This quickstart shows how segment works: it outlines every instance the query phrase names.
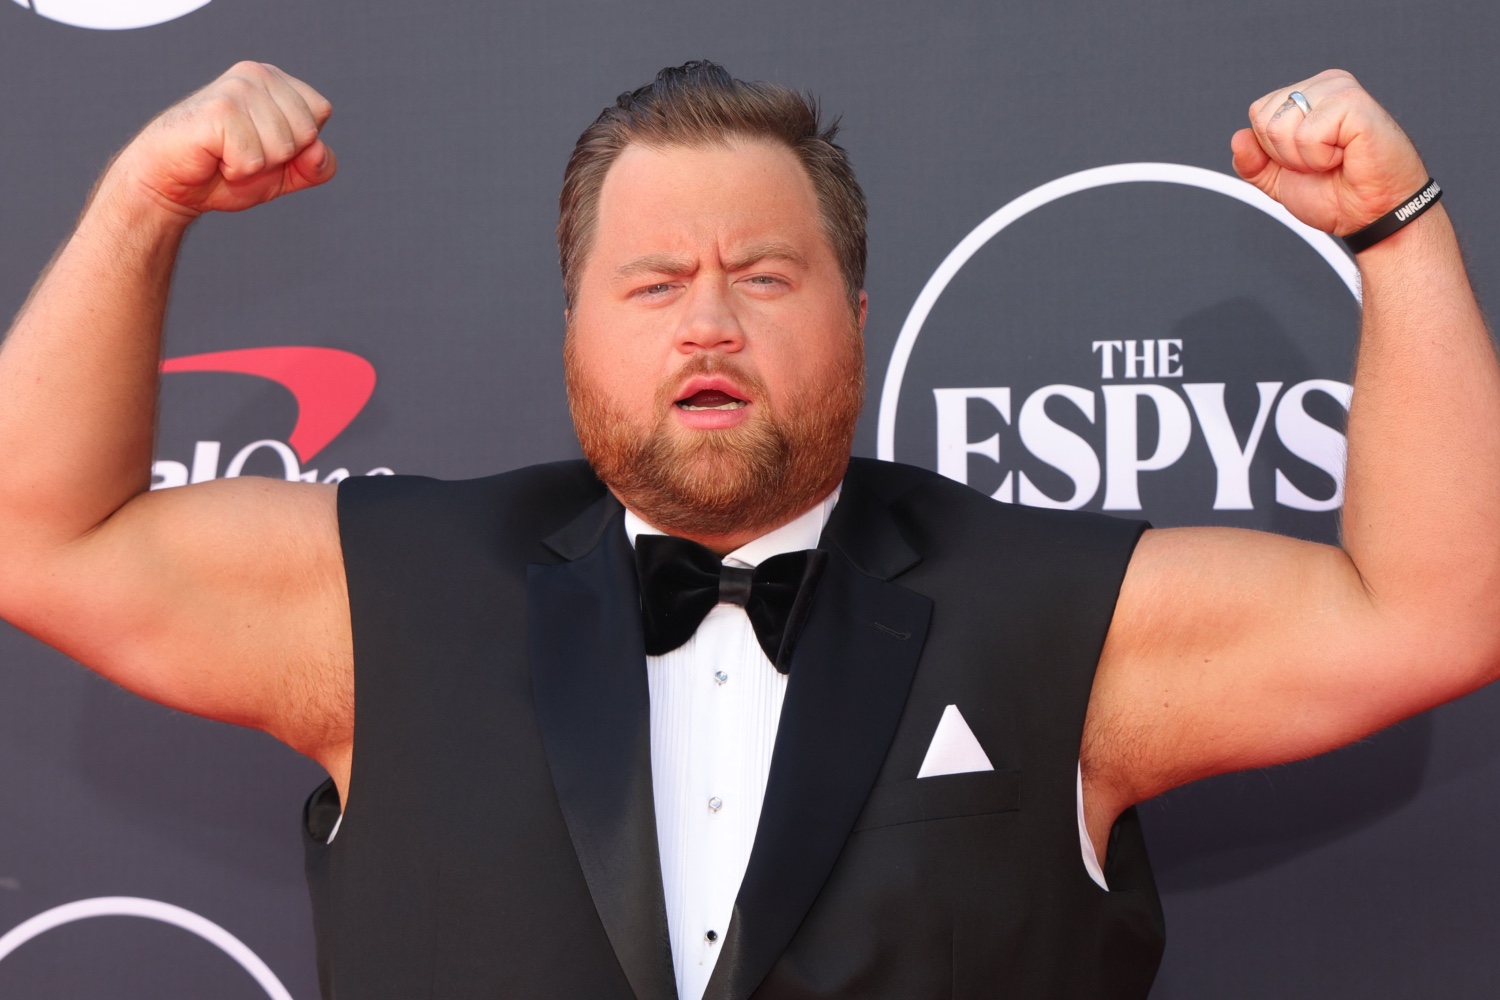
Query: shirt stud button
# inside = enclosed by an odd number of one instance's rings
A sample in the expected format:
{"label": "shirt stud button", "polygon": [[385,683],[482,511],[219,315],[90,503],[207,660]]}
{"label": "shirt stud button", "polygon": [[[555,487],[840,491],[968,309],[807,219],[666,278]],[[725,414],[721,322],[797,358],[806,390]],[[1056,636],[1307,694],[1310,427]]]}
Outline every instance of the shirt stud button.
{"label": "shirt stud button", "polygon": [[729,678],[729,674],[721,670],[714,673],[714,680],[717,685],[722,685],[726,683]]}
{"label": "shirt stud button", "polygon": [[723,802],[720,797],[714,796],[709,799],[707,805],[711,812],[717,813],[723,806]]}
{"label": "shirt stud button", "polygon": [[705,935],[705,939],[711,944],[715,942],[718,938],[717,932],[710,928]]}

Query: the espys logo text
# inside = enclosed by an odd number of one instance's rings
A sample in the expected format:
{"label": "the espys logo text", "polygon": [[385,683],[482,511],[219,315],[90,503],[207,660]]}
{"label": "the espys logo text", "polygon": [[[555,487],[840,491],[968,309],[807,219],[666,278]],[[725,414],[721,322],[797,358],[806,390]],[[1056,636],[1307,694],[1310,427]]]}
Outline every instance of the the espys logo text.
{"label": "the espys logo text", "polygon": [[179,18],[207,5],[211,0],[14,0],[17,4],[51,20],[77,27],[104,30],[119,30],[141,28],[159,24]]}
{"label": "the espys logo text", "polygon": [[[240,476],[251,457],[265,451],[277,456],[287,481],[338,483],[350,475],[348,468],[335,468],[325,473],[304,467],[352,422],[374,393],[377,372],[368,360],[349,352],[324,347],[286,346],[239,349],[167,359],[161,366],[162,373],[228,373],[256,376],[279,384],[291,393],[298,407],[297,420],[287,440],[265,439],[250,442],[237,449],[221,470],[222,441],[197,440],[191,462],[160,459],[152,463],[152,490]],[[390,468],[376,467],[365,475],[392,475]]]}
{"label": "the espys logo text", "polygon": [[[1192,345],[1181,338],[1124,333],[1091,331],[1077,337],[1070,348],[1086,384],[1003,385],[932,388],[937,471],[961,482],[970,482],[971,458],[986,460],[999,484],[991,495],[998,500],[1042,507],[1077,509],[1097,501],[1103,510],[1140,511],[1140,477],[1172,467],[1187,452],[1195,423],[1213,461],[1213,510],[1253,510],[1250,465],[1271,429],[1280,445],[1274,476],[1274,504],[1300,511],[1331,511],[1342,505],[1346,438],[1328,414],[1332,406],[1347,411],[1352,391],[1348,383],[1320,377],[1253,382],[1254,417],[1236,429],[1226,408],[1226,382],[1185,381]],[[1236,178],[1202,168],[1170,163],[1127,163],[1094,168],[1059,178],[1018,197],[985,220],[961,241],[930,277],[904,322],[886,372],[878,413],[877,452],[881,460],[916,459],[897,455],[897,418],[903,381],[924,326],[944,292],[966,264],[993,237],[1034,210],[1069,195],[1111,185],[1144,182],[1184,185],[1221,194],[1260,210],[1288,227],[1329,265],[1358,303],[1360,294],[1357,266],[1332,237],[1306,226],[1258,189]],[[1143,408],[1154,410],[1155,442],[1147,456],[1141,417]],[[1332,480],[1332,489],[1305,489],[1309,468]],[[970,428],[976,413],[1000,431],[986,437]],[[1052,477],[1045,489],[1021,467],[1024,462]],[[1001,440],[1013,434],[1021,448],[1002,453]],[[1073,428],[1087,428],[1094,444]],[[1229,392],[1252,390],[1249,382]],[[908,434],[902,449],[914,447]],[[1024,342],[1014,352],[1024,358]]]}

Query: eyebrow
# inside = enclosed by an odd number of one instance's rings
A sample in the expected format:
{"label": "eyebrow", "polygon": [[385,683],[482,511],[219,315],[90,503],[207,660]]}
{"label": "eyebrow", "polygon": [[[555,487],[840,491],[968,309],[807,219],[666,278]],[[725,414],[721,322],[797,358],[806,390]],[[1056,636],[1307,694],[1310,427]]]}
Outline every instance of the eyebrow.
{"label": "eyebrow", "polygon": [[777,241],[766,241],[747,245],[739,250],[738,255],[726,262],[726,269],[730,271],[740,271],[764,260],[777,260],[798,265],[805,265],[806,261],[802,254],[789,244]]}
{"label": "eyebrow", "polygon": [[660,275],[677,276],[690,273],[694,270],[694,266],[688,258],[671,254],[662,253],[647,255],[628,262],[618,269],[617,275],[621,277],[636,277],[646,275]]}
{"label": "eyebrow", "polygon": [[[798,265],[806,265],[805,257],[789,244],[778,241],[766,241],[747,245],[739,249],[734,257],[726,262],[726,270],[733,272],[745,269],[765,260],[778,260]],[[693,272],[697,267],[688,257],[666,253],[644,255],[624,264],[616,272],[619,277],[637,277],[645,275],[681,276]]]}

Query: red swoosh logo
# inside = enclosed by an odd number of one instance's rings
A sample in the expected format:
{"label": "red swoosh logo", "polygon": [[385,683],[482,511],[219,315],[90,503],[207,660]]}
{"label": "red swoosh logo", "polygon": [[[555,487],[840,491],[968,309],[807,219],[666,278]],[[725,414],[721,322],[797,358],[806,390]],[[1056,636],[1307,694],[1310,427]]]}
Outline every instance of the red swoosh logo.
{"label": "red swoosh logo", "polygon": [[261,377],[276,382],[292,393],[298,405],[298,419],[287,441],[302,462],[308,462],[350,424],[367,403],[376,386],[376,371],[368,360],[349,352],[323,347],[287,346],[239,349],[167,359],[160,365],[163,373],[198,372],[236,373]]}

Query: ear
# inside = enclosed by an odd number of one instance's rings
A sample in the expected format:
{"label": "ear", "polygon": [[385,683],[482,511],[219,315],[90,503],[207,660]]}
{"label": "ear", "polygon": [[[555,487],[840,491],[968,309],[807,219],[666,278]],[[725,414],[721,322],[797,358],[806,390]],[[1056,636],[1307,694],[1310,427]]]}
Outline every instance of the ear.
{"label": "ear", "polygon": [[858,332],[862,336],[865,327],[868,309],[868,298],[866,290],[861,290],[858,297],[857,320]]}

